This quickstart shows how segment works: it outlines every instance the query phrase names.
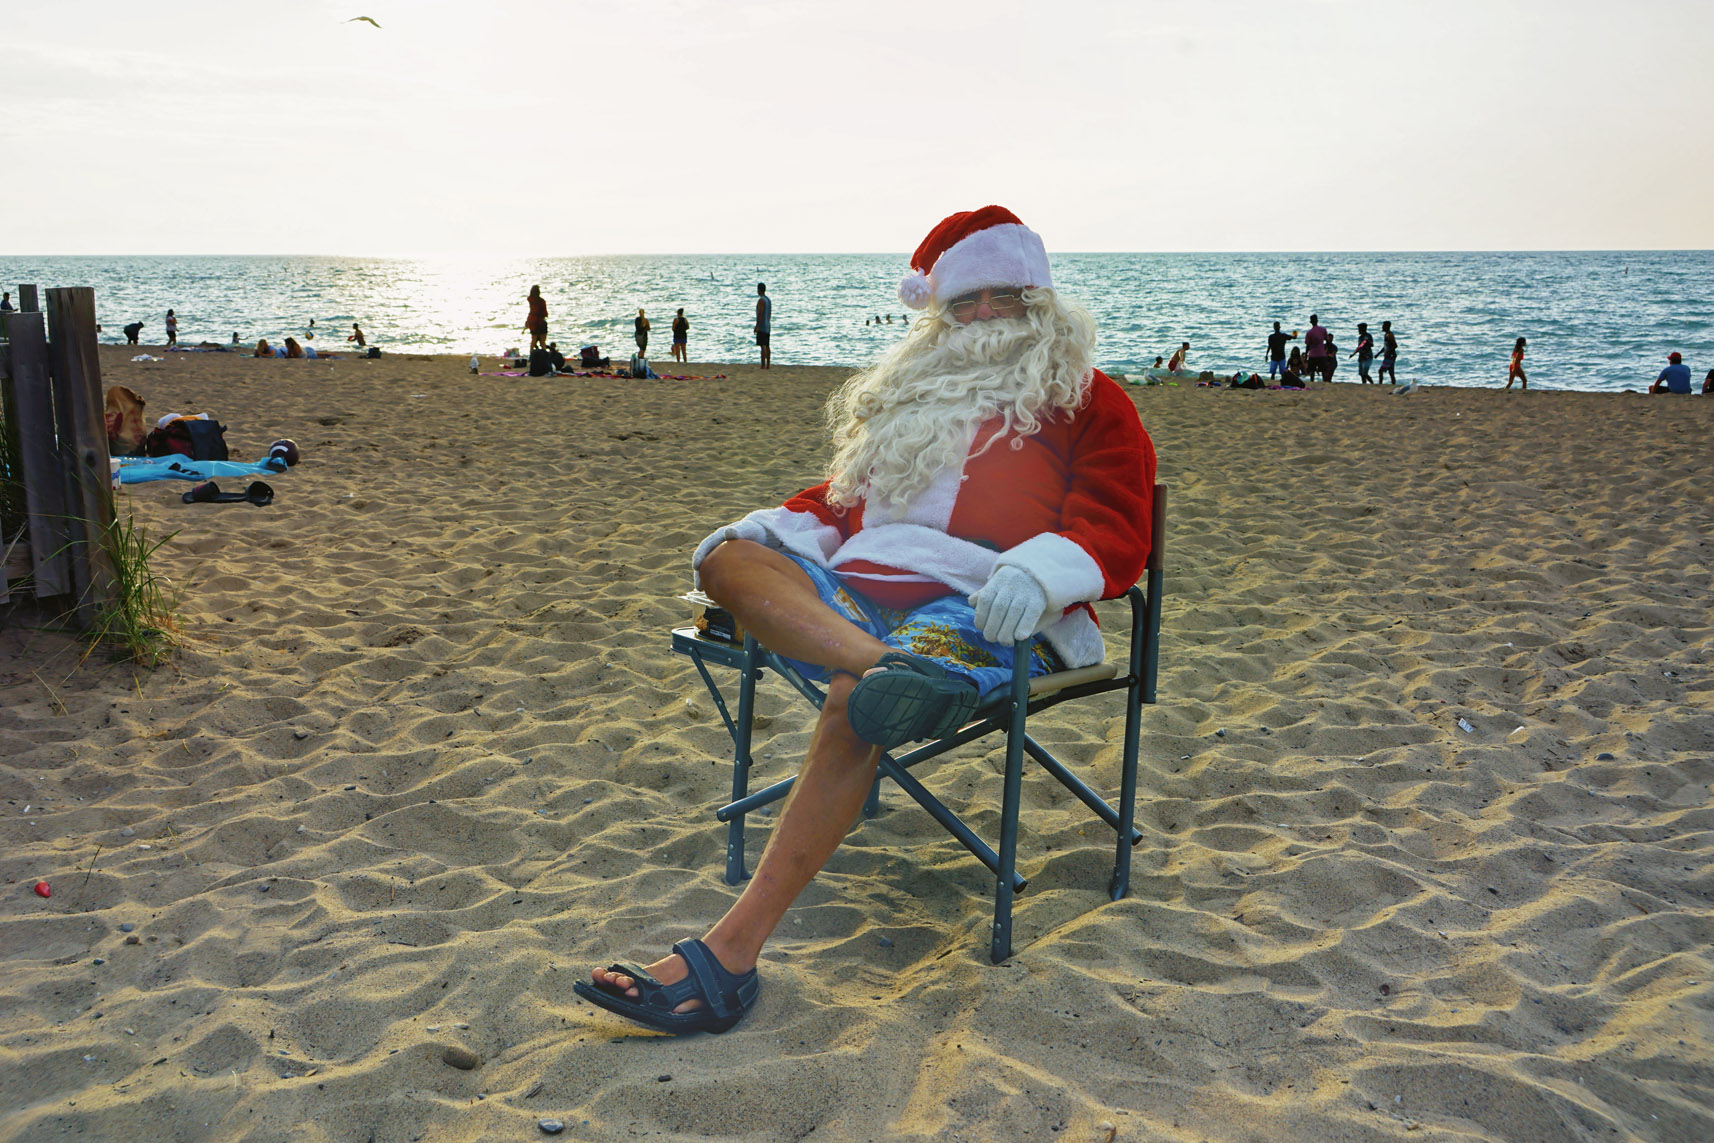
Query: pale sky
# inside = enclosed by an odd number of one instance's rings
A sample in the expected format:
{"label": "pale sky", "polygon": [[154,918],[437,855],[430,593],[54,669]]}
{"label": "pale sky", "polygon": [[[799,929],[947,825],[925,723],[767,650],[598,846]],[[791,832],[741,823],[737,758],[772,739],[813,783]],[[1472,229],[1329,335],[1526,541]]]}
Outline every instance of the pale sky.
{"label": "pale sky", "polygon": [[1160,251],[1714,248],[1714,0],[973,0],[651,0],[176,0],[50,0],[0,5],[0,254],[196,253],[377,255],[909,251],[942,215],[995,201],[1012,208],[1057,251]]}

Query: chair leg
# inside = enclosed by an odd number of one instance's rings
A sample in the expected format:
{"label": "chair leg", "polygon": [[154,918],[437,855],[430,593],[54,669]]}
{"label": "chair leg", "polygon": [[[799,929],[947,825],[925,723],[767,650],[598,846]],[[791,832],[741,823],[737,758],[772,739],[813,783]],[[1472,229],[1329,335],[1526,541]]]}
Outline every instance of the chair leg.
{"label": "chair leg", "polygon": [[[761,670],[758,654],[759,647],[752,638],[746,636],[744,663],[740,671],[738,713],[733,731],[734,751],[732,799],[735,803],[746,796],[749,771],[752,763],[751,746],[756,683]],[[750,876],[745,867],[744,814],[740,812],[728,822],[725,880],[729,884],[737,886]]]}
{"label": "chair leg", "polygon": [[1121,786],[1114,872],[1109,887],[1110,900],[1118,901],[1128,893],[1132,853],[1137,783],[1141,709],[1141,680],[1134,676],[1127,691],[1126,730],[1121,765]]}
{"label": "chair leg", "polygon": [[1121,788],[1114,871],[1109,887],[1110,900],[1121,900],[1128,892],[1132,850],[1138,839],[1133,837],[1142,703],[1154,701],[1154,675],[1157,650],[1154,637],[1159,621],[1160,573],[1152,570],[1149,577],[1150,590],[1145,600],[1134,586],[1127,593],[1131,603],[1132,621],[1129,684],[1126,690],[1126,726],[1121,765]]}
{"label": "chair leg", "polygon": [[999,964],[1010,958],[1015,869],[1021,795],[1021,777],[1027,717],[1030,649],[1028,639],[1014,644],[1014,667],[1003,793],[1002,817],[991,950],[991,963]]}

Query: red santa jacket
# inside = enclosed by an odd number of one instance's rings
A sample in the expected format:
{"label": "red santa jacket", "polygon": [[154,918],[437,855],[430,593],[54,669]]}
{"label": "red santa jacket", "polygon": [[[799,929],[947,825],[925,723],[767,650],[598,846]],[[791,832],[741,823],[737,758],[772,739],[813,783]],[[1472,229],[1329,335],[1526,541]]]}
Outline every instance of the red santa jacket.
{"label": "red santa jacket", "polygon": [[843,512],[828,504],[826,482],[795,495],[782,506],[756,512],[706,538],[693,555],[693,568],[725,538],[746,538],[769,544],[840,574],[865,595],[884,606],[909,607],[950,592],[974,594],[999,566],[1014,566],[1029,573],[1044,589],[1048,602],[1041,631],[1069,667],[1100,663],[1105,651],[1088,602],[1121,594],[1142,575],[1149,553],[1156,453],[1127,393],[1097,370],[1082,405],[1073,413],[1055,414],[1036,434],[995,436],[1002,424],[998,417],[978,428],[961,467],[945,469],[905,505],[865,503]]}

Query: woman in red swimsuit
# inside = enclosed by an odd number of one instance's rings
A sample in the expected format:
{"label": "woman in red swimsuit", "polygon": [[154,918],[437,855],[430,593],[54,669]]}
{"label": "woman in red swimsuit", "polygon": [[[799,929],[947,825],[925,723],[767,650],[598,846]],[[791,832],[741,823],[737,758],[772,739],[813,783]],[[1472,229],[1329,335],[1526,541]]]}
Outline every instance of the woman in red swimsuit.
{"label": "woman in red swimsuit", "polygon": [[545,348],[547,335],[547,323],[548,313],[545,301],[542,297],[539,285],[533,285],[528,296],[529,312],[524,329],[531,334],[530,349]]}
{"label": "woman in red swimsuit", "polygon": [[1507,382],[1505,388],[1510,391],[1514,380],[1522,382],[1521,388],[1527,391],[1528,383],[1522,364],[1526,346],[1526,339],[1520,336],[1516,341],[1509,366]]}

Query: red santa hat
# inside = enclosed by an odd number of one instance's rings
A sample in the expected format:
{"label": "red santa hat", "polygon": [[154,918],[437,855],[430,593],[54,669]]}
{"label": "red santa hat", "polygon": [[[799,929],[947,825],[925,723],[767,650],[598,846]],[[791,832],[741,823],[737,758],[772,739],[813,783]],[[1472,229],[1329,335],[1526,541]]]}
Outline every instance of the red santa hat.
{"label": "red santa hat", "polygon": [[1012,212],[994,204],[972,211],[960,212],[943,219],[925,238],[910,260],[913,273],[900,283],[899,298],[911,309],[923,309],[933,301],[944,302],[976,290],[1001,287],[1052,287],[1045,247],[1040,236],[1022,224]]}

